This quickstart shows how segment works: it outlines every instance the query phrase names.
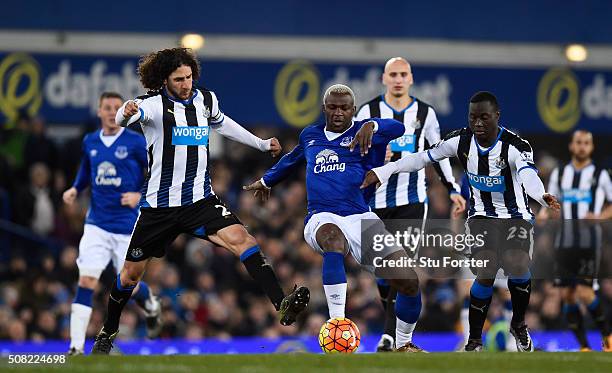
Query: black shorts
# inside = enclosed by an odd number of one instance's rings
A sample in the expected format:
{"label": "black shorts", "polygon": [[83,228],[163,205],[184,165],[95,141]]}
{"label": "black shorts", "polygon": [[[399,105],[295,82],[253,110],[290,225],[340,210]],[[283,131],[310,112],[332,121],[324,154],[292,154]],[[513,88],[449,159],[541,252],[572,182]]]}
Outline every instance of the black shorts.
{"label": "black shorts", "polygon": [[531,259],[533,244],[533,226],[529,221],[522,219],[501,219],[476,216],[470,218],[467,223],[469,234],[477,238],[480,234],[481,240],[476,239],[476,243],[470,248],[472,257],[477,259],[486,258],[494,258],[494,262],[490,263],[496,267],[488,267],[489,269],[506,268],[510,266],[504,266],[503,259],[512,260],[513,253],[522,252],[527,253]]}
{"label": "black shorts", "polygon": [[383,220],[390,219],[425,219],[425,203],[414,203],[416,204],[411,204],[387,208],[376,209],[372,211],[379,217],[379,218]]}
{"label": "black shorts", "polygon": [[216,195],[204,199],[187,206],[160,208],[142,208],[134,229],[126,256],[126,261],[138,262],[153,257],[163,257],[167,248],[176,238],[180,233],[186,233],[198,238],[206,239],[223,228],[236,224],[241,224],[238,218],[232,214]]}
{"label": "black shorts", "polygon": [[588,248],[558,248],[555,252],[555,286],[564,287],[572,287],[578,284],[589,286],[593,286],[593,280],[597,275],[598,264],[597,262],[598,254],[596,249]]}
{"label": "black shorts", "polygon": [[[412,235],[419,235],[424,233],[426,214],[426,206],[423,202],[387,208],[375,209],[373,211],[384,223],[387,230],[391,233],[395,233],[400,232],[402,235],[405,231]],[[419,248],[417,244],[417,247],[410,248],[405,246],[405,249],[409,249],[408,253],[412,252],[416,254]]]}

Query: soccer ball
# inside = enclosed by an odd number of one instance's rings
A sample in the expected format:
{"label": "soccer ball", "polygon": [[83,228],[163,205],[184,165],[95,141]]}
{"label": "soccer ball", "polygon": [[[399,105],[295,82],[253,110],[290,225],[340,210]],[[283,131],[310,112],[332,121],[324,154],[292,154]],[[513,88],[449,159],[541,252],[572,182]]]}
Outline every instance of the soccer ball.
{"label": "soccer ball", "polygon": [[358,349],[360,342],[360,333],[356,324],[347,318],[331,318],[321,327],[318,337],[319,343],[322,349],[326,353],[344,353],[349,354],[354,352]]}

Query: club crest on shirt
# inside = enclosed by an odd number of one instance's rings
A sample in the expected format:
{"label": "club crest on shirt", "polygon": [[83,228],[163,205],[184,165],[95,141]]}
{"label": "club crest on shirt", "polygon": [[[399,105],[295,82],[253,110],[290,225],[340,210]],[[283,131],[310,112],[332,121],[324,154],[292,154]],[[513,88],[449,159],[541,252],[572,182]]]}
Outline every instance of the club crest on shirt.
{"label": "club crest on shirt", "polygon": [[422,126],[421,122],[417,119],[416,119],[410,123],[409,126],[415,129],[418,129],[422,127]]}
{"label": "club crest on shirt", "polygon": [[90,155],[91,157],[95,157],[97,155],[97,151],[96,149],[92,149],[91,151],[90,149]]}
{"label": "club crest on shirt", "polygon": [[116,149],[114,154],[116,158],[121,159],[119,160],[125,159],[128,155],[128,151],[126,146],[118,146]]}
{"label": "club crest on shirt", "polygon": [[532,153],[525,151],[521,153],[521,158],[524,162],[528,162],[533,163],[533,160]]}
{"label": "club crest on shirt", "polygon": [[347,136],[342,139],[339,146],[348,147],[353,140],[353,137],[351,136]]}
{"label": "club crest on shirt", "polygon": [[494,162],[495,166],[496,167],[500,169],[504,169],[507,165],[503,158],[499,157],[501,158],[496,159],[495,164]]}
{"label": "club crest on shirt", "polygon": [[209,107],[208,106],[204,106],[203,113],[204,118],[210,118],[210,116],[211,112]]}

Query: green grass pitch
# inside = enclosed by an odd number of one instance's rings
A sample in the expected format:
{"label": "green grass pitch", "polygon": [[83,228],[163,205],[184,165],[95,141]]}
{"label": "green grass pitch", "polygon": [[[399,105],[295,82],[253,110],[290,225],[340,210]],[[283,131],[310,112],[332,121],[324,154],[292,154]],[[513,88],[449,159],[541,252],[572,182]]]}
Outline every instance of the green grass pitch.
{"label": "green grass pitch", "polygon": [[358,371],[377,372],[403,372],[414,371],[437,372],[473,372],[482,371],[497,373],[512,371],[521,373],[528,372],[612,372],[612,353],[537,353],[453,353],[407,354],[395,353],[379,354],[331,355],[309,354],[230,355],[118,356],[83,356],[68,358],[65,364],[17,365],[8,365],[6,357],[0,360],[0,372],[7,372],[132,372],[136,373],[151,372],[179,373],[184,372],[213,372],[218,373],[237,372],[336,372],[354,372]]}

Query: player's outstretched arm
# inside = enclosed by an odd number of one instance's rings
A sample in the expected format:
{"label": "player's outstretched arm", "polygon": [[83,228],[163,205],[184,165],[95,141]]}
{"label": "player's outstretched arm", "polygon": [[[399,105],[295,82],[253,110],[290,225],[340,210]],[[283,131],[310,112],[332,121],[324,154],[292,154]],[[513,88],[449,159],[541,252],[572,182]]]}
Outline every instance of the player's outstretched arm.
{"label": "player's outstretched arm", "polygon": [[304,160],[304,154],[302,145],[298,144],[293,150],[282,157],[273,167],[266,171],[262,178],[246,186],[243,186],[243,190],[254,191],[255,198],[259,197],[263,201],[267,200],[270,195],[271,186],[272,187],[284,179],[299,167],[301,166]]}
{"label": "player's outstretched arm", "polygon": [[[394,174],[401,172],[415,172],[425,167],[429,163],[434,162],[425,150],[417,153],[404,155],[400,160],[394,162],[390,162],[380,167],[374,168],[366,173],[366,176],[361,186],[362,189],[377,182],[383,183],[388,181],[389,178]],[[373,173],[376,177],[374,179]]]}
{"label": "player's outstretched arm", "polygon": [[281,154],[282,148],[279,141],[275,138],[264,140],[256,136],[247,130],[228,116],[224,115],[223,120],[218,123],[214,123],[212,126],[219,134],[232,140],[236,141],[264,152],[270,152],[273,157],[275,157]]}
{"label": "player's outstretched arm", "polygon": [[544,186],[535,169],[530,167],[526,167],[519,170],[521,182],[527,194],[543,206],[550,208],[556,211],[560,210],[560,205],[556,197],[551,194],[545,192]]}

